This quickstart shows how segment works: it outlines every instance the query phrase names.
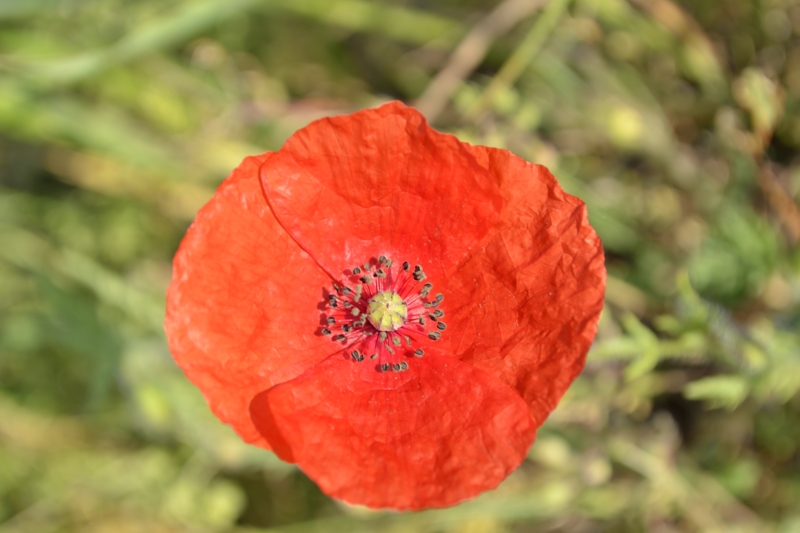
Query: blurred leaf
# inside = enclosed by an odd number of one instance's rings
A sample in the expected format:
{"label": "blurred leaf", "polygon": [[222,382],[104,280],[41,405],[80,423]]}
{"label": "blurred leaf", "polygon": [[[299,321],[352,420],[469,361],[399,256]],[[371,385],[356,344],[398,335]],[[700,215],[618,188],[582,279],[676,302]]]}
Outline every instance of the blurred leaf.
{"label": "blurred leaf", "polygon": [[771,80],[761,71],[755,68],[748,68],[743,71],[741,75],[733,84],[733,94],[739,104],[750,113],[753,126],[756,134],[766,142],[772,134],[783,114],[785,97],[783,89]]}
{"label": "blurred leaf", "polygon": [[744,377],[731,375],[723,375],[704,378],[689,383],[684,390],[684,394],[687,399],[694,400],[704,400],[708,402],[711,407],[724,407],[728,409],[735,409],[746,397],[750,390],[750,385]]}

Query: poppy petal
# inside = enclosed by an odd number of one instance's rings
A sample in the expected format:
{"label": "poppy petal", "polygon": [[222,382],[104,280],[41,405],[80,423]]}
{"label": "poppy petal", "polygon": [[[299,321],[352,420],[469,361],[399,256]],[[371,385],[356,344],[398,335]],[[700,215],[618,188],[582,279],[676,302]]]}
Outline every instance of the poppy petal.
{"label": "poppy petal", "polygon": [[564,192],[546,168],[526,162],[507,151],[470,145],[469,150],[493,175],[502,191],[505,205],[501,218],[460,269],[449,276],[444,291],[447,295],[450,347],[460,359],[496,376],[518,391],[530,406],[532,416],[540,425],[583,367],[586,354],[596,333],[605,287],[605,272],[602,245],[596,233],[589,225],[585,206],[582,201]]}
{"label": "poppy petal", "polygon": [[425,358],[412,360],[406,372],[376,372],[372,364],[351,362],[336,354],[297,378],[268,390],[256,397],[251,405],[252,415],[258,428],[270,433],[279,429],[300,468],[329,495],[349,502],[375,508],[416,509],[451,505],[493,488],[521,463],[534,439],[536,427],[523,400],[509,387],[485,372],[449,357],[429,354],[427,349]]}
{"label": "poppy petal", "polygon": [[250,419],[248,409],[251,399],[261,391],[298,375],[333,352],[329,338],[314,335],[319,328],[321,313],[317,306],[323,301],[322,287],[330,282],[328,277],[279,225],[269,208],[258,180],[258,169],[272,154],[247,158],[220,186],[213,198],[201,209],[182,242],[174,260],[172,282],[168,291],[165,327],[173,356],[192,382],[200,388],[214,413],[231,426],[248,442],[271,449],[270,436],[257,431]]}
{"label": "poppy petal", "polygon": [[429,275],[438,276],[454,267],[484,236],[497,218],[502,207],[499,189],[487,169],[478,164],[465,145],[452,136],[433,131],[418,112],[394,101],[375,109],[319,120],[294,134],[276,155],[262,166],[261,177],[268,200],[280,222],[305,250],[333,277],[338,277],[346,269],[381,254],[415,264],[421,263]]}

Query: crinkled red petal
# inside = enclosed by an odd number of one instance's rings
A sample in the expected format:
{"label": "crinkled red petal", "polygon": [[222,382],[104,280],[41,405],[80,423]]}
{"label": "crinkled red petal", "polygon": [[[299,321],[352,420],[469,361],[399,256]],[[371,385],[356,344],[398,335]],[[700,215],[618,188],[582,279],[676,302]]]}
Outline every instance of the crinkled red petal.
{"label": "crinkled red petal", "polygon": [[436,277],[451,269],[479,242],[496,220],[502,206],[498,187],[486,168],[478,164],[465,145],[452,136],[433,131],[418,112],[396,101],[378,108],[317,121],[294,134],[277,154],[262,166],[261,176],[267,197],[279,221],[315,260],[334,277],[340,276],[342,271],[379,254],[424,265],[429,276]]}
{"label": "crinkled red petal", "polygon": [[406,372],[377,372],[369,362],[356,363],[339,355],[333,356],[294,379],[273,388],[256,397],[250,408],[258,429],[270,434],[279,430],[301,469],[330,496],[370,507],[410,510],[451,505],[495,487],[520,464],[535,436],[535,425],[524,402],[515,391],[485,372],[450,357],[428,354],[421,359],[411,358]]}
{"label": "crinkled red petal", "polygon": [[[315,335],[320,323],[319,305],[324,302],[322,288],[331,282],[328,277],[278,224],[267,203],[258,179],[258,169],[272,154],[246,158],[201,210],[182,242],[173,264],[173,278],[167,294],[167,314],[165,326],[171,352],[190,380],[202,391],[214,413],[231,426],[248,442],[272,449],[271,436],[256,430],[249,416],[249,403],[256,394],[279,383],[295,377],[333,352],[329,339]],[[287,461],[292,457],[275,450]]]}
{"label": "crinkled red petal", "polygon": [[594,337],[603,303],[606,276],[601,241],[589,225],[584,202],[565,193],[547,169],[527,162],[504,150],[469,145],[469,150],[494,177],[503,194],[504,208],[500,218],[481,244],[474,249],[469,260],[449,276],[443,291],[446,295],[448,334],[444,340],[459,358],[499,378],[519,392],[529,406],[537,425],[543,421],[584,366],[586,354]]}

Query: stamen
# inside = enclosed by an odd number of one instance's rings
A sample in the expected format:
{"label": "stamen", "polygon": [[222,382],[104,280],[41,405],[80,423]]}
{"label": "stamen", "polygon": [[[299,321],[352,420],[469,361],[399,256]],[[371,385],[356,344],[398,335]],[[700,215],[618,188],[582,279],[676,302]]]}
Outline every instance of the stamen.
{"label": "stamen", "polygon": [[357,266],[352,269],[353,276],[354,275],[358,275],[363,271]]}
{"label": "stamen", "polygon": [[328,317],[326,321],[328,323],[326,324],[332,325],[336,323],[335,318],[331,316],[332,317]]}
{"label": "stamen", "polygon": [[444,331],[447,327],[447,325],[443,322],[439,322],[437,325],[437,329],[441,331]]}
{"label": "stamen", "polygon": [[409,270],[410,266],[410,265],[408,261],[404,261],[402,265],[402,269],[407,272]]}
{"label": "stamen", "polygon": [[321,333],[323,335],[331,335],[332,331],[327,328],[322,328]]}
{"label": "stamen", "polygon": [[424,350],[420,348],[418,349],[417,349],[413,352],[415,357],[423,357],[424,353]]}
{"label": "stamen", "polygon": [[346,339],[346,336],[342,334],[340,334],[333,337],[334,342],[335,341],[342,341]]}
{"label": "stamen", "polygon": [[383,363],[380,365],[381,371],[386,372],[388,372],[390,368],[390,365],[387,363]]}
{"label": "stamen", "polygon": [[432,331],[427,333],[428,336],[431,340],[436,341],[440,339],[441,338],[441,334],[437,331]]}

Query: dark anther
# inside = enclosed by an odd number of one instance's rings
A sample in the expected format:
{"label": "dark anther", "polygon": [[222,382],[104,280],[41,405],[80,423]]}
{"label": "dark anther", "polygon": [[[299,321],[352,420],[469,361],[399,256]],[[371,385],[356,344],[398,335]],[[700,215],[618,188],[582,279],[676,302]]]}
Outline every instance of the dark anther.
{"label": "dark anther", "polygon": [[401,365],[399,364],[396,364],[392,365],[392,370],[396,372],[400,372],[401,370]]}
{"label": "dark anther", "polygon": [[414,279],[417,281],[422,281],[422,280],[426,279],[426,275],[421,271],[415,271],[413,274]]}
{"label": "dark anther", "polygon": [[429,293],[433,286],[431,283],[426,283],[423,287],[420,292],[421,297],[427,297]]}
{"label": "dark anther", "polygon": [[415,265],[414,272],[421,272],[422,270],[422,269],[421,265]]}
{"label": "dark anther", "polygon": [[355,361],[360,362],[364,360],[364,355],[359,352],[358,350],[354,350],[351,354],[351,356]]}
{"label": "dark anther", "polygon": [[342,341],[346,339],[345,335],[341,334],[339,334],[332,339],[335,341]]}
{"label": "dark anther", "polygon": [[444,331],[447,327],[447,325],[443,322],[439,322],[437,325],[437,329],[441,330],[439,331]]}
{"label": "dark anther", "polygon": [[426,323],[425,319],[424,317],[420,317],[419,322],[419,324],[424,326]]}
{"label": "dark anther", "polygon": [[403,361],[399,363],[400,367],[400,371],[406,371],[408,368],[408,364],[404,361]]}
{"label": "dark anther", "polygon": [[393,265],[393,260],[389,258],[388,257],[384,263],[384,264],[387,268],[391,267],[392,263]]}
{"label": "dark anther", "polygon": [[352,327],[351,325],[345,324],[342,326],[342,330],[346,333],[348,333],[351,331]]}
{"label": "dark anther", "polygon": [[435,300],[439,302],[443,301],[444,297],[445,296],[441,293],[438,293],[435,298]]}
{"label": "dark anther", "polygon": [[435,331],[430,331],[432,332],[428,332],[428,336],[431,340],[436,341],[440,339],[441,338],[441,334],[439,332]]}
{"label": "dark anther", "polygon": [[429,313],[428,316],[432,321],[436,322],[438,318],[434,313]]}
{"label": "dark anther", "polygon": [[413,352],[415,357],[423,357],[424,353],[424,350],[420,348],[418,349],[417,349]]}
{"label": "dark anther", "polygon": [[370,360],[373,360],[377,358],[378,357],[378,353],[374,353],[370,356]]}
{"label": "dark anther", "polygon": [[356,307],[353,307],[351,311],[352,315],[356,317],[359,316],[360,312],[360,309]]}
{"label": "dark anther", "polygon": [[438,318],[443,318],[445,313],[444,312],[443,310],[439,309],[438,309],[433,312],[433,314]]}
{"label": "dark anther", "polygon": [[372,281],[371,277],[367,276],[363,276],[359,278],[362,283],[366,284],[370,284]]}
{"label": "dark anther", "polygon": [[345,286],[342,290],[342,294],[346,296],[350,296],[351,294],[351,290],[347,287]]}
{"label": "dark anther", "polygon": [[331,325],[335,324],[335,318],[333,317],[328,317],[326,321],[327,323],[327,324]]}
{"label": "dark anther", "polygon": [[390,365],[387,363],[383,363],[380,365],[381,371],[386,372],[388,372],[390,368]]}
{"label": "dark anther", "polygon": [[331,330],[330,330],[327,328],[322,328],[321,332],[323,336],[324,335],[331,335]]}
{"label": "dark anther", "polygon": [[402,266],[403,270],[407,272],[409,270],[410,266],[409,262],[407,261],[402,264]]}
{"label": "dark anther", "polygon": [[357,275],[361,273],[362,272],[361,268],[357,267],[355,267],[352,269],[352,273],[355,275]]}
{"label": "dark anther", "polygon": [[383,264],[387,261],[387,257],[383,255],[381,255],[380,257],[379,255],[378,261],[382,264]]}
{"label": "dark anther", "polygon": [[341,287],[338,284],[334,283],[333,282],[333,286],[336,292],[340,292],[341,291]]}
{"label": "dark anther", "polygon": [[378,269],[373,275],[373,276],[381,278],[385,278],[386,276],[386,272],[382,269]]}
{"label": "dark anther", "polygon": [[351,303],[347,301],[343,301],[343,305],[346,309],[350,309],[352,306],[352,304]]}

